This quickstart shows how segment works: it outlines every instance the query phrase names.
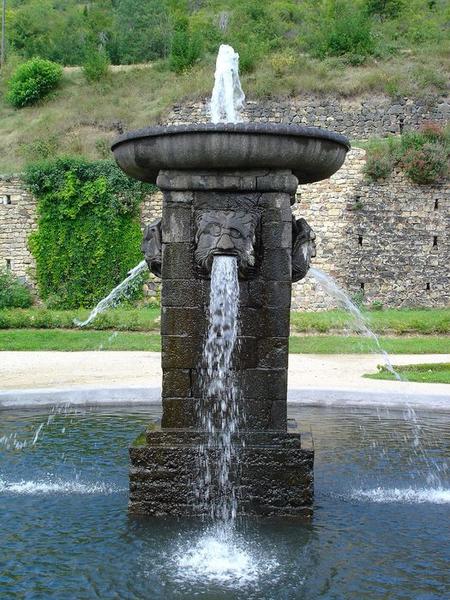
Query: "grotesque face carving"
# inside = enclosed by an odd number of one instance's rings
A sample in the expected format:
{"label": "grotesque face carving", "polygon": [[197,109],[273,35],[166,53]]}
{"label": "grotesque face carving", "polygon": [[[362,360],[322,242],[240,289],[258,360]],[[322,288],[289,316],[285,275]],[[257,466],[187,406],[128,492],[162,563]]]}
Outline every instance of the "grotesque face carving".
{"label": "grotesque face carving", "polygon": [[211,271],[214,255],[231,255],[237,257],[240,277],[245,278],[253,276],[256,270],[256,251],[255,247],[256,237],[256,229],[259,222],[259,216],[255,211],[235,210],[207,210],[197,214],[196,223],[197,227],[196,238],[195,259],[201,276],[208,277]]}
{"label": "grotesque face carving", "polygon": [[316,235],[305,219],[301,218],[296,220],[293,216],[292,225],[292,279],[294,282],[303,279],[309,270],[311,259],[316,256],[316,246],[315,241]]}
{"label": "grotesque face carving", "polygon": [[143,253],[149,269],[152,273],[158,277],[161,277],[162,249],[161,219],[159,219],[154,222],[146,226],[144,232],[144,236],[141,249]]}

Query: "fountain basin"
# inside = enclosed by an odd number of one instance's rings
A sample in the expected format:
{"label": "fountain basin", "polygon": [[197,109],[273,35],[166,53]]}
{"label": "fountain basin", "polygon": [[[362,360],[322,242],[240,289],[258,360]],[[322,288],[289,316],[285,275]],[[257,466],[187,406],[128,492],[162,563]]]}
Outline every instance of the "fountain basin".
{"label": "fountain basin", "polygon": [[114,141],[112,148],[117,163],[130,177],[155,184],[160,169],[205,171],[276,169],[291,170],[301,184],[310,183],[328,178],[340,168],[350,147],[347,137],[320,128],[291,125],[258,123],[239,123],[235,124],[198,124],[175,126],[156,126],[137,130],[124,134]]}

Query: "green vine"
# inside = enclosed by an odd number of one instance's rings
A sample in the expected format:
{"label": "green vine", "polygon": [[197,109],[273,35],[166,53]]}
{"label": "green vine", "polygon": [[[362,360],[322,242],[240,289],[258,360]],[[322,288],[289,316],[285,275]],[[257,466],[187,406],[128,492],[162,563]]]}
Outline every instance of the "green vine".
{"label": "green vine", "polygon": [[130,179],[111,161],[89,162],[83,159],[61,158],[57,160],[31,165],[26,169],[25,180],[38,201],[38,228],[29,236],[29,246],[36,260],[36,275],[40,297],[53,307],[66,308],[90,307],[94,305],[125,277],[128,271],[143,258],[140,251],[141,235],[139,220],[139,208],[144,194],[150,192],[153,187]]}

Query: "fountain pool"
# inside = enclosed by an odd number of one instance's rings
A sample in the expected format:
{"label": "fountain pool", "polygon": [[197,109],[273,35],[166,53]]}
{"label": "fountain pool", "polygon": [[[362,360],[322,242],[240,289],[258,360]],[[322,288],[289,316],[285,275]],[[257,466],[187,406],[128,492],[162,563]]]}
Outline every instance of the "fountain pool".
{"label": "fountain pool", "polygon": [[[418,414],[420,445],[416,446],[417,424],[405,419],[403,412],[312,408],[290,409],[290,415],[312,430],[315,443],[315,494],[314,517],[309,521],[246,518],[237,521],[234,534],[220,537],[198,520],[179,520],[132,516],[127,513],[128,489],[128,447],[138,431],[161,415],[158,407],[147,407],[141,412],[66,412],[48,420],[46,413],[3,411],[0,427],[0,597],[9,599],[111,598],[130,599],[190,599],[198,597],[213,599],[306,599],[440,599],[448,597],[450,548],[446,527],[450,504],[450,484],[446,464],[449,459],[450,413],[424,413]],[[35,433],[43,423],[38,441],[32,446]]]}

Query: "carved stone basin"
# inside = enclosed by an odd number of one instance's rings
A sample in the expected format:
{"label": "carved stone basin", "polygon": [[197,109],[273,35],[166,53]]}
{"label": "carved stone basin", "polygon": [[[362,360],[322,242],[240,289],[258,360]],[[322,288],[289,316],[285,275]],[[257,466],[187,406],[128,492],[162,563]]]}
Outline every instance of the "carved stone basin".
{"label": "carved stone basin", "polygon": [[113,142],[112,148],[117,164],[131,177],[148,182],[155,183],[159,171],[164,169],[202,171],[276,169],[291,170],[300,183],[310,183],[328,178],[340,168],[350,147],[349,141],[344,136],[320,128],[278,124],[240,123],[236,124],[198,124],[175,126],[155,126],[126,133]]}

